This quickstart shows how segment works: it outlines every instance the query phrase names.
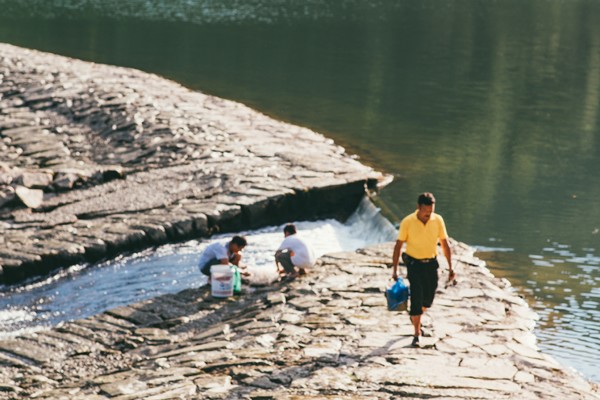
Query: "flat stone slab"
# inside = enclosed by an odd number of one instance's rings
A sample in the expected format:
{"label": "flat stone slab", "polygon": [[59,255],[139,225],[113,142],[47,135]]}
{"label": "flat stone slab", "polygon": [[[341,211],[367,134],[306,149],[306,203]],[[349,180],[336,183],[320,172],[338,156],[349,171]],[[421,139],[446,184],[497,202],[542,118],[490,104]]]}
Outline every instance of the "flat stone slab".
{"label": "flat stone slab", "polygon": [[240,104],[189,90],[174,82],[136,70],[86,62],[0,43],[0,272],[0,283],[13,283],[79,262],[96,260],[169,242],[208,236],[214,232],[239,231],[296,220],[349,216],[364,195],[365,186],[373,188],[384,179],[382,175],[357,161],[329,139],[308,129],[278,121]]}
{"label": "flat stone slab", "polygon": [[[25,398],[46,399],[69,398],[111,399],[364,399],[431,398],[489,399],[600,399],[599,388],[538,350],[532,332],[522,327],[530,325],[531,313],[523,312],[528,306],[506,286],[503,280],[494,278],[466,245],[451,241],[460,280],[457,285],[444,288],[442,274],[436,300],[423,319],[429,333],[421,348],[411,348],[412,330],[407,313],[389,312],[384,304],[365,300],[383,297],[383,290],[392,270],[388,268],[366,268],[376,260],[391,262],[393,242],[350,253],[342,253],[321,258],[312,272],[293,281],[245,291],[242,295],[222,300],[211,299],[207,286],[157,298],[111,311],[52,330],[19,337],[0,343],[0,398],[13,400]],[[159,321],[161,310],[172,304],[187,304],[196,306],[176,308],[167,327]],[[475,313],[483,301],[496,310],[494,321],[480,319]],[[346,276],[353,270],[350,288],[331,284]],[[504,296],[484,295],[493,284]],[[47,349],[53,348],[52,356],[38,357]],[[145,313],[145,318],[131,318],[135,311]],[[460,298],[460,292],[478,295]],[[87,352],[80,348],[86,342]]]}

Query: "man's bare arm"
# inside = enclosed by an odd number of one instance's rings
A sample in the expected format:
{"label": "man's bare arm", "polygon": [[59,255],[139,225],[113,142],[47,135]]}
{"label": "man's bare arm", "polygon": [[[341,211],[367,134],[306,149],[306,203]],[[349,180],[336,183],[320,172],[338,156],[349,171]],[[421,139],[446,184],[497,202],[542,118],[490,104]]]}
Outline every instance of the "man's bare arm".
{"label": "man's bare arm", "polygon": [[392,264],[393,266],[393,272],[392,277],[395,281],[398,278],[397,271],[401,253],[402,247],[405,241],[397,240],[394,248]]}
{"label": "man's bare arm", "polygon": [[456,275],[452,265],[452,256],[450,247],[447,239],[443,239],[439,242],[441,242],[442,249],[445,257],[447,261],[449,269],[449,276],[448,281],[453,281],[456,277]]}

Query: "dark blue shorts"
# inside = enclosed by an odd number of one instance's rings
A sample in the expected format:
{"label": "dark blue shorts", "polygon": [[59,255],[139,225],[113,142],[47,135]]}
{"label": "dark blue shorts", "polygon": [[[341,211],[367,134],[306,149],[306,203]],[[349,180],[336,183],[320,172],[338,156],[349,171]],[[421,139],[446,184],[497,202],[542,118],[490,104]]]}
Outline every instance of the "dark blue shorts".
{"label": "dark blue shorts", "polygon": [[280,263],[283,267],[286,273],[293,273],[295,269],[293,263],[291,259],[291,254],[289,250],[285,249],[286,250],[276,252],[275,259],[276,257],[276,261]]}
{"label": "dark blue shorts", "polygon": [[215,258],[209,261],[203,266],[201,267],[201,271],[204,275],[211,276],[211,268],[213,265],[217,265],[221,264],[220,260]]}

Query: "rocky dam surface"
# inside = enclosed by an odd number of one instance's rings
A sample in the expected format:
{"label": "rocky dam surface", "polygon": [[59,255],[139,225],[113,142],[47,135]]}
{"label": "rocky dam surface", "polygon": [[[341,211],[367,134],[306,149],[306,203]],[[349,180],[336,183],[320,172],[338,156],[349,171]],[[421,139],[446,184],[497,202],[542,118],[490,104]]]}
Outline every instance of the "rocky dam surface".
{"label": "rocky dam surface", "polygon": [[107,311],[99,315],[62,324],[53,329],[0,341],[0,398],[5,399],[244,399],[389,399],[412,398],[459,399],[600,399],[598,388],[537,349],[533,332],[534,316],[526,303],[510,290],[508,281],[494,277],[466,245],[452,241],[458,280],[456,285],[446,285],[446,273],[440,273],[440,284],[434,304],[424,319],[426,333],[421,348],[411,348],[412,329],[407,312],[387,312],[383,289],[389,276],[393,243],[387,243],[352,252],[325,255],[309,274],[292,281],[259,288],[244,286],[242,295],[224,299],[214,299],[208,286],[195,288]]}
{"label": "rocky dam surface", "polygon": [[[383,291],[389,278],[393,242],[322,257],[310,273],[297,279],[260,287],[244,285],[242,294],[225,299],[212,298],[209,286],[194,288],[106,311],[91,317],[59,324],[53,328],[0,340],[0,399],[387,399],[410,398],[463,399],[600,399],[598,387],[538,350],[533,330],[535,315],[504,279],[495,278],[467,245],[451,240],[459,282],[447,286],[443,257],[437,298],[424,321],[426,333],[421,348],[411,348],[412,328],[406,312],[388,312]],[[130,69],[93,64],[0,43],[0,282],[10,285],[76,263],[99,260],[123,253],[175,241],[302,219],[348,216],[368,189],[377,187],[386,177],[354,159],[332,141],[312,131],[275,120],[239,104],[189,90],[163,78]]]}
{"label": "rocky dam surface", "polygon": [[195,237],[206,237],[215,232],[233,231],[283,223],[288,221],[329,217],[345,218],[354,210],[368,187],[375,187],[384,177],[358,162],[330,140],[308,129],[277,121],[240,104],[189,90],[171,81],[136,70],[90,63],[0,43],[0,283],[16,283],[33,276],[46,275],[54,269],[85,261],[94,261],[129,251]]}

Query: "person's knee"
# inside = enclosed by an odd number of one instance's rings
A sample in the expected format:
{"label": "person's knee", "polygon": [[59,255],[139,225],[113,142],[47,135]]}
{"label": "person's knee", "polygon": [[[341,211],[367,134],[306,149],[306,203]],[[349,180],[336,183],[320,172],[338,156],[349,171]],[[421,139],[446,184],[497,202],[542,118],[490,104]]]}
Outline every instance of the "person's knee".
{"label": "person's knee", "polygon": [[295,267],[291,259],[290,253],[286,251],[283,251],[280,255],[276,257],[276,259],[281,265],[287,273],[290,273],[295,271]]}
{"label": "person's knee", "polygon": [[210,277],[211,273],[210,269],[211,267],[210,263],[208,263],[202,267],[201,268],[200,270],[202,274],[203,274]]}
{"label": "person's knee", "polygon": [[235,264],[233,265],[238,265],[241,260],[242,256],[241,254],[234,254],[231,259],[231,263]]}
{"label": "person's knee", "polygon": [[284,256],[284,253],[280,250],[275,253],[275,257],[276,261],[281,262]]}
{"label": "person's knee", "polygon": [[418,316],[422,315],[424,311],[424,307],[418,302],[411,301],[409,313],[410,316]]}

